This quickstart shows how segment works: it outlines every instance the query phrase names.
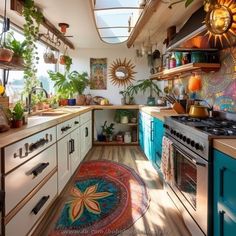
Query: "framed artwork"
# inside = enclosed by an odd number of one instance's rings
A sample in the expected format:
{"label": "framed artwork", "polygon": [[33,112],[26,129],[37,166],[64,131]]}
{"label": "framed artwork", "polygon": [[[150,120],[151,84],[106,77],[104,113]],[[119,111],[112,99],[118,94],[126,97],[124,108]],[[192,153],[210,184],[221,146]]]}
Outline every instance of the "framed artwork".
{"label": "framed artwork", "polygon": [[107,88],[107,58],[90,58],[90,89],[95,90],[106,90]]}

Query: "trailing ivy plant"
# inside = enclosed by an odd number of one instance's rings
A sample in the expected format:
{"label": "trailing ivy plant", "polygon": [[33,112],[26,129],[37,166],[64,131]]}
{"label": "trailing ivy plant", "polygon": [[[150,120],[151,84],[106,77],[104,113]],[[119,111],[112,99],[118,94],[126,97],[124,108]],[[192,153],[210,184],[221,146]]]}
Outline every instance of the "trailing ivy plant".
{"label": "trailing ivy plant", "polygon": [[24,91],[25,93],[29,93],[33,87],[38,85],[38,81],[36,75],[37,71],[36,64],[37,64],[39,59],[37,50],[36,41],[38,40],[39,32],[39,26],[43,19],[43,15],[42,14],[37,8],[34,4],[34,0],[25,0],[24,5],[23,11],[23,15],[25,19],[25,23],[23,27],[24,34],[26,43],[26,49],[24,55],[24,57],[26,68],[24,71]]}

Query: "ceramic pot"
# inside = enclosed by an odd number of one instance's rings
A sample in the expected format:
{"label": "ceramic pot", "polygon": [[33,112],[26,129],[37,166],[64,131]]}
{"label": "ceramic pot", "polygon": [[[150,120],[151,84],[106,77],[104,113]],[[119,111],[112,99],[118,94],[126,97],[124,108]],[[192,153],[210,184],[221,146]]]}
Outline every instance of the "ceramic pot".
{"label": "ceramic pot", "polygon": [[150,106],[154,106],[155,104],[155,97],[148,97],[147,100],[147,105]]}
{"label": "ceramic pot", "polygon": [[12,123],[12,128],[18,128],[22,127],[23,123],[23,120],[13,120]]}
{"label": "ceramic pot", "polygon": [[59,103],[60,106],[64,106],[68,105],[68,99],[61,99],[60,98]]}
{"label": "ceramic pot", "polygon": [[87,94],[86,96],[85,103],[86,105],[90,105],[92,101],[92,95],[91,94]]}
{"label": "ceramic pot", "polygon": [[39,110],[43,110],[44,108],[44,104],[41,102],[37,104],[38,111]]}
{"label": "ceramic pot", "polygon": [[76,100],[76,104],[79,105],[84,105],[86,101],[86,96],[84,95],[78,95]]}
{"label": "ceramic pot", "polygon": [[71,99],[73,98],[69,99],[68,100],[68,104],[69,106],[73,106],[76,105],[76,99]]}
{"label": "ceramic pot", "polygon": [[120,123],[125,124],[127,124],[129,121],[128,116],[121,116],[120,121]]}
{"label": "ceramic pot", "polygon": [[22,57],[13,55],[11,62],[12,64],[20,66],[24,66],[24,59]]}
{"label": "ceramic pot", "polygon": [[98,141],[103,142],[106,140],[106,136],[102,134],[98,135],[97,136]]}
{"label": "ceramic pot", "polygon": [[59,62],[61,65],[65,65],[65,59],[64,55],[61,55],[59,61]]}
{"label": "ceramic pot", "polygon": [[0,48],[0,61],[5,62],[10,62],[12,59],[13,55],[13,51],[9,49],[5,48]]}
{"label": "ceramic pot", "polygon": [[106,135],[106,142],[112,142],[113,137],[111,136],[113,135]]}

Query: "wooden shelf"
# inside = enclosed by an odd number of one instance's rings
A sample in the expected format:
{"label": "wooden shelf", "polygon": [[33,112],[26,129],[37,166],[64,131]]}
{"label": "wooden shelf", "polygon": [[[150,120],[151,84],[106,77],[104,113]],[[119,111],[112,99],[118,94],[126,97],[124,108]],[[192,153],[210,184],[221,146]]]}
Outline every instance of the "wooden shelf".
{"label": "wooden shelf", "polygon": [[124,125],[133,126],[137,126],[139,124],[137,123],[116,123],[119,125]]}
{"label": "wooden shelf", "polygon": [[126,146],[124,145],[128,146],[131,146],[138,145],[138,142],[135,142],[127,143],[114,141],[110,142],[105,142],[95,141],[94,140],[93,145],[97,146],[101,145],[114,146]]}
{"label": "wooden shelf", "polygon": [[21,65],[17,65],[10,62],[0,62],[0,69],[11,70],[19,71],[23,71],[26,67]]}
{"label": "wooden shelf", "polygon": [[184,65],[170,69],[167,69],[161,72],[156,73],[150,76],[150,79],[157,80],[173,79],[174,77],[185,73],[194,71],[199,70],[206,72],[218,71],[220,68],[220,64],[214,63],[190,63],[185,65]]}

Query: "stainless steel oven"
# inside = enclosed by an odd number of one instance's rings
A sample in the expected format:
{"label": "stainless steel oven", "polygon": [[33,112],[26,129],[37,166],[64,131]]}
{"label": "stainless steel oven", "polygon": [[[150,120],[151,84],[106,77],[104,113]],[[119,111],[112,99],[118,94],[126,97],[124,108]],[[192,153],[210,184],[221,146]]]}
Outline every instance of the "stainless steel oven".
{"label": "stainless steel oven", "polygon": [[209,163],[201,157],[177,141],[173,138],[168,136],[169,139],[173,142],[173,146],[174,170],[174,179],[171,184],[169,190],[172,190],[178,199],[190,215],[195,222],[201,229],[205,235],[207,235],[208,229],[209,200],[208,196],[209,190]]}

